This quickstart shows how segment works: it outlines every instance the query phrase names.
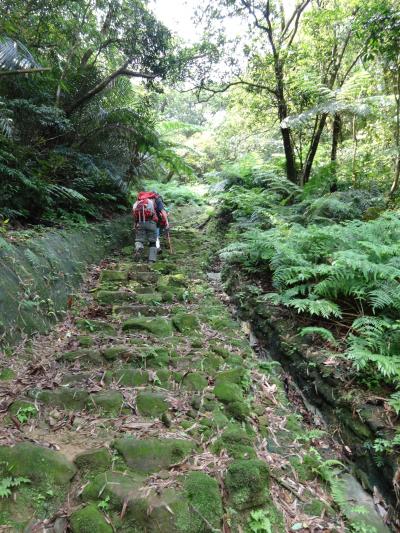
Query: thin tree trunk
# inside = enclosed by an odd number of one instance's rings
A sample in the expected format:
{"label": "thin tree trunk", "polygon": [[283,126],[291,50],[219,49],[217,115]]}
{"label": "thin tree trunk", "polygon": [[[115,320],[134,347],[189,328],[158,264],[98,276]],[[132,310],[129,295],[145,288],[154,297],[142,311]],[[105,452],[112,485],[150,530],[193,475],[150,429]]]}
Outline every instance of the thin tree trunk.
{"label": "thin tree trunk", "polygon": [[331,158],[331,162],[336,162],[337,160],[337,154],[340,136],[341,133],[342,121],[341,117],[339,113],[335,113],[333,122],[332,137]]}
{"label": "thin tree trunk", "polygon": [[394,177],[390,191],[390,196],[394,194],[397,190],[399,186],[400,180],[400,67],[397,71],[396,82],[396,93],[395,97],[396,103],[396,127],[395,134],[396,156],[395,173]]}
{"label": "thin tree trunk", "polygon": [[325,126],[326,120],[328,115],[325,112],[321,117],[312,140],[310,146],[301,176],[301,186],[305,185],[309,180],[311,173],[312,166],[316,155],[322,133]]}

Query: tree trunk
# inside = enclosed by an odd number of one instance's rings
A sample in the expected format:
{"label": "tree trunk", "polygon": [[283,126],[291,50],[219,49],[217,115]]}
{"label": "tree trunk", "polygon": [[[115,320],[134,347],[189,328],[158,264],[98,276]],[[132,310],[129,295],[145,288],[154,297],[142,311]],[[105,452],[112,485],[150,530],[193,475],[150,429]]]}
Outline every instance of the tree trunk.
{"label": "tree trunk", "polygon": [[[298,179],[296,167],[294,147],[290,135],[290,128],[280,128],[283,143],[286,163],[286,172],[288,180],[296,184],[298,183]],[[284,92],[284,86],[283,67],[279,59],[275,57],[275,64],[274,64],[276,80],[276,93],[278,104],[278,112],[280,123],[288,117],[288,109]]]}
{"label": "tree trunk", "polygon": [[341,117],[339,113],[335,113],[333,122],[332,137],[331,158],[331,162],[336,162],[337,160],[337,153],[340,136],[341,133],[342,121]]}
{"label": "tree trunk", "polygon": [[325,112],[321,117],[313,137],[311,141],[310,145],[304,166],[301,176],[301,186],[305,185],[309,180],[313,163],[319,144],[322,133],[325,126],[326,120],[328,115]]}

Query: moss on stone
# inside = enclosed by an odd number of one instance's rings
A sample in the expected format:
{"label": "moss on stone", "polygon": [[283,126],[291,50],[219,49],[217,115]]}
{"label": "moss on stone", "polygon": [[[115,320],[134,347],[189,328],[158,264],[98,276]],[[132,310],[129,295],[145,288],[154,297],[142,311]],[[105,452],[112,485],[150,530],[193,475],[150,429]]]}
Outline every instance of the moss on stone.
{"label": "moss on stone", "polygon": [[104,282],[115,281],[120,282],[127,281],[128,277],[128,272],[126,271],[110,270],[102,270],[101,274],[100,275],[100,283]]}
{"label": "moss on stone", "polygon": [[10,471],[12,471],[13,476],[20,476],[28,478],[35,487],[51,485],[64,486],[68,484],[76,473],[76,467],[60,453],[50,449],[35,445],[31,443],[24,442],[18,444],[13,447],[0,446],[0,475],[6,478]]}
{"label": "moss on stone", "polygon": [[104,516],[94,503],[76,511],[70,516],[70,528],[73,533],[113,533],[113,529],[106,521]]}
{"label": "moss on stone", "polygon": [[126,473],[114,471],[106,471],[95,476],[85,487],[81,495],[82,501],[97,501],[108,497],[110,507],[121,511],[124,501],[138,496],[138,488],[142,485],[144,478],[140,475],[132,473]]}
{"label": "moss on stone", "polygon": [[86,362],[98,364],[104,362],[101,354],[99,351],[91,349],[80,349],[66,352],[61,355],[59,359],[67,362],[71,362],[80,361],[86,363]]}
{"label": "moss on stone", "polygon": [[214,387],[214,393],[217,399],[225,403],[238,402],[243,401],[243,396],[241,388],[235,383],[231,383],[221,382]]}
{"label": "moss on stone", "polygon": [[183,486],[184,490],[184,494],[188,502],[188,512],[177,516],[177,526],[181,531],[193,533],[208,533],[212,528],[216,531],[220,531],[223,514],[223,507],[218,482],[210,476],[201,472],[191,472],[186,477]]}
{"label": "moss on stone", "polygon": [[109,335],[114,335],[117,333],[115,327],[108,323],[104,321],[84,319],[78,319],[76,322],[77,328],[82,331],[86,331],[96,333],[103,333]]}
{"label": "moss on stone", "polygon": [[161,317],[153,318],[141,317],[126,320],[122,326],[123,331],[145,331],[160,337],[167,337],[172,335],[172,325],[170,321],[166,319]]}
{"label": "moss on stone", "polygon": [[231,353],[229,349],[228,349],[223,345],[217,342],[210,341],[210,347],[213,352],[222,357],[225,359],[231,355]]}
{"label": "moss on stone", "polygon": [[86,390],[66,387],[59,387],[52,390],[32,390],[29,394],[44,404],[52,407],[56,407],[68,410],[81,410],[85,408],[89,401],[89,394]]}
{"label": "moss on stone", "polygon": [[111,467],[112,459],[109,450],[106,448],[100,448],[96,449],[90,450],[80,453],[75,457],[74,462],[78,469],[86,473],[90,472],[90,474],[98,473],[107,470]]}
{"label": "moss on stone", "polygon": [[9,368],[3,368],[0,372],[0,381],[9,381],[15,378],[16,375],[13,369]]}
{"label": "moss on stone", "polygon": [[190,441],[186,440],[168,439],[149,439],[141,440],[130,438],[124,438],[114,441],[113,446],[123,457],[128,466],[135,471],[140,473],[147,474],[168,468],[174,464],[181,462],[193,450],[194,444]]}
{"label": "moss on stone", "polygon": [[172,321],[174,326],[180,333],[185,334],[195,331],[200,329],[200,324],[197,317],[193,314],[183,313],[179,312],[173,316]]}
{"label": "moss on stone", "polygon": [[160,417],[163,413],[167,411],[169,406],[162,394],[150,392],[140,392],[137,396],[136,400],[136,404],[138,412],[143,416],[148,417]]}
{"label": "moss on stone", "polygon": [[188,373],[184,378],[182,383],[184,387],[190,390],[198,391],[202,391],[204,389],[208,386],[208,381],[205,376],[202,375],[198,373]]}
{"label": "moss on stone", "polygon": [[148,305],[156,305],[160,304],[163,300],[163,296],[159,293],[151,292],[153,293],[141,294],[137,294],[136,296],[136,300],[139,304]]}
{"label": "moss on stone", "polygon": [[107,290],[101,289],[96,292],[95,297],[96,301],[104,305],[109,305],[120,304],[128,302],[132,302],[136,300],[136,295],[132,292]]}
{"label": "moss on stone", "polygon": [[214,372],[218,370],[224,364],[224,360],[222,357],[211,352],[212,353],[207,353],[201,361],[200,366],[203,369],[208,372]]}
{"label": "moss on stone", "polygon": [[8,412],[13,415],[17,415],[20,412],[26,410],[26,408],[28,408],[30,413],[30,416],[36,416],[38,412],[37,407],[36,407],[34,402],[32,401],[27,400],[23,399],[21,399],[14,401],[8,408]]}
{"label": "moss on stone", "polygon": [[101,353],[104,358],[109,361],[114,361],[120,359],[130,360],[133,356],[132,348],[128,346],[123,345],[111,346],[103,349]]}
{"label": "moss on stone", "polygon": [[85,348],[89,348],[94,345],[94,341],[92,337],[87,335],[80,335],[82,336],[78,336],[77,339],[79,346]]}
{"label": "moss on stone", "polygon": [[136,369],[129,367],[120,369],[112,373],[113,379],[120,385],[128,387],[135,387],[147,384],[149,379],[148,372]]}
{"label": "moss on stone", "polygon": [[225,408],[225,412],[230,416],[240,421],[244,421],[250,414],[250,409],[248,405],[245,401],[235,401],[226,404]]}
{"label": "moss on stone", "polygon": [[168,369],[162,368],[156,371],[157,380],[157,383],[155,383],[163,388],[167,389],[171,388],[172,384],[171,372]]}
{"label": "moss on stone", "polygon": [[215,384],[218,385],[221,383],[234,383],[242,387],[247,374],[247,370],[242,367],[239,367],[220,372],[215,375]]}
{"label": "moss on stone", "polygon": [[123,395],[120,392],[112,390],[98,392],[90,395],[90,401],[93,407],[110,416],[119,414],[122,408],[124,401]]}
{"label": "moss on stone", "polygon": [[253,444],[253,438],[237,424],[230,424],[224,431],[221,436],[216,442],[213,449],[219,454],[224,448],[230,456],[236,459],[252,459],[256,458],[256,453]]}
{"label": "moss on stone", "polygon": [[228,492],[229,500],[230,504],[237,510],[245,510],[265,505],[269,499],[269,472],[267,464],[257,459],[251,459],[249,460],[235,460],[229,467],[225,479],[225,485]]}

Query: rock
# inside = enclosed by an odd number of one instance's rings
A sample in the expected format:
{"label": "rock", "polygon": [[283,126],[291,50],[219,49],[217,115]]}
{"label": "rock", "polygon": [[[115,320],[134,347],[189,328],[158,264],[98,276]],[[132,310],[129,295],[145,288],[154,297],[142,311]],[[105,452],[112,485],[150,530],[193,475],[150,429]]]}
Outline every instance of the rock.
{"label": "rock", "polygon": [[163,300],[161,293],[151,292],[149,293],[137,294],[136,296],[136,300],[139,304],[146,305],[159,305]]}
{"label": "rock", "polygon": [[215,384],[218,385],[221,383],[234,383],[242,387],[247,373],[247,370],[242,367],[239,367],[220,372],[215,375]]}
{"label": "rock", "polygon": [[87,331],[94,333],[103,333],[109,335],[114,335],[117,333],[115,328],[107,322],[98,320],[80,319],[76,321],[77,328],[80,330]]}
{"label": "rock", "polygon": [[267,464],[260,460],[256,459],[248,460],[235,460],[229,467],[225,479],[225,486],[228,492],[229,502],[232,507],[240,511],[254,508],[265,505],[269,500],[269,472]]}
{"label": "rock", "polygon": [[184,378],[182,383],[184,387],[190,390],[197,391],[201,391],[207,387],[208,385],[208,381],[203,375],[196,373],[188,373]]}
{"label": "rock", "polygon": [[126,367],[128,368],[121,369],[114,372],[112,374],[113,379],[120,385],[128,387],[136,387],[147,384],[149,379],[148,372],[135,369],[130,367]]}
{"label": "rock", "polygon": [[244,421],[250,414],[250,409],[248,405],[245,401],[234,401],[226,404],[225,408],[225,412],[229,415],[240,421]]}
{"label": "rock", "polygon": [[82,410],[87,406],[89,399],[89,394],[86,390],[66,387],[59,387],[52,390],[34,390],[29,392],[29,396],[33,397],[43,403],[43,404],[68,410],[76,410],[74,411]]}
{"label": "rock", "polygon": [[70,526],[72,533],[113,533],[113,529],[106,521],[103,514],[97,508],[96,504],[92,504],[75,511],[70,517]]}
{"label": "rock", "polygon": [[214,393],[217,399],[225,403],[228,403],[238,401],[243,401],[243,396],[241,388],[235,383],[229,383],[222,382],[214,387]]}
{"label": "rock", "polygon": [[119,414],[122,408],[124,401],[123,395],[120,392],[111,390],[99,392],[90,395],[90,400],[95,408],[110,416],[113,415],[115,416]]}
{"label": "rock", "polygon": [[141,318],[136,318],[130,319],[124,322],[122,326],[123,331],[145,331],[160,337],[167,337],[172,335],[172,325],[170,321],[164,318],[149,318],[145,317]]}
{"label": "rock", "polygon": [[216,371],[223,365],[224,361],[224,360],[221,356],[211,353],[207,353],[201,362],[201,368],[208,372],[211,372]]}
{"label": "rock", "polygon": [[130,438],[124,438],[115,440],[112,446],[120,452],[129,467],[139,473],[146,474],[169,468],[173,465],[182,461],[192,452],[194,445],[191,441],[172,439],[149,439],[141,440]]}
{"label": "rock", "polygon": [[[183,485],[186,497],[189,504],[189,511],[187,529],[184,531],[197,532],[210,531],[212,526],[214,531],[220,531],[223,514],[223,509],[220,489],[217,481],[205,473],[199,472],[190,472],[186,477]],[[207,521],[207,528],[205,528],[205,521]],[[192,512],[194,508],[197,512]]]}
{"label": "rock", "polygon": [[82,500],[86,502],[91,501],[98,501],[100,492],[103,498],[109,498],[109,504],[111,508],[121,510],[125,500],[133,499],[139,497],[138,488],[142,485],[144,478],[139,475],[131,473],[125,473],[113,471],[107,471],[96,475],[84,489],[81,496]]}
{"label": "rock", "polygon": [[167,411],[169,407],[163,395],[158,393],[148,392],[142,392],[137,395],[136,401],[136,405],[139,413],[143,416],[152,417],[160,417],[163,413]]}
{"label": "rock", "polygon": [[119,304],[125,302],[135,301],[136,297],[135,292],[129,292],[105,290],[98,290],[95,295],[96,301],[104,305],[108,305]]}
{"label": "rock", "polygon": [[[390,529],[384,524],[382,519],[378,513],[372,497],[365,491],[357,480],[350,474],[346,473],[341,476],[342,484],[345,493],[344,497],[347,503],[343,510],[349,521],[354,522],[360,526],[363,526],[363,531],[373,531],[377,533],[389,533]],[[353,512],[354,504],[357,501],[357,506],[361,506],[365,508],[366,512],[362,514],[357,512]]]}
{"label": "rock", "polygon": [[133,358],[133,354],[131,346],[122,345],[116,346],[111,346],[103,349],[101,353],[104,358],[109,361],[114,361],[118,359],[122,359],[129,360]]}
{"label": "rock", "polygon": [[100,275],[100,283],[104,282],[105,281],[120,281],[120,282],[129,280],[128,279],[128,272],[124,271],[110,270],[103,270]]}
{"label": "rock", "polygon": [[87,348],[91,347],[94,343],[94,342],[93,338],[87,335],[82,335],[77,337],[77,341],[78,341],[80,347]]}
{"label": "rock", "polygon": [[66,518],[62,517],[58,518],[57,518],[54,523],[53,528],[54,533],[64,533],[67,531],[68,523]]}
{"label": "rock", "polygon": [[33,486],[37,489],[39,486],[47,488],[53,485],[64,486],[68,484],[76,473],[76,467],[60,453],[50,449],[35,445],[31,443],[23,442],[12,447],[0,446],[0,476],[6,477],[8,472],[12,470],[13,476],[19,476],[28,478]]}
{"label": "rock", "polygon": [[158,310],[154,306],[150,306],[141,304],[133,304],[129,305],[114,305],[112,311],[114,315],[123,315],[127,317],[144,316],[154,316]]}
{"label": "rock", "polygon": [[215,451],[219,454],[224,448],[230,456],[236,459],[256,459],[256,453],[253,444],[253,438],[237,424],[230,424],[224,431],[221,436],[216,442],[214,446]]}
{"label": "rock", "polygon": [[163,422],[164,426],[168,428],[171,427],[171,419],[168,415],[168,414],[164,412],[161,417],[161,421]]}
{"label": "rock", "polygon": [[200,324],[197,317],[195,315],[183,313],[178,313],[172,317],[172,321],[174,326],[180,333],[185,334],[195,331],[200,329]]}
{"label": "rock", "polygon": [[96,363],[98,364],[103,362],[103,360],[100,352],[96,350],[88,349],[82,349],[76,350],[66,352],[62,354],[58,359],[69,362],[81,361],[84,362]]}
{"label": "rock", "polygon": [[130,278],[139,282],[142,282],[152,284],[156,283],[156,282],[158,278],[158,274],[154,272],[148,271],[150,272],[140,272],[139,271],[131,273]]}
{"label": "rock", "polygon": [[92,473],[103,472],[111,467],[112,460],[110,452],[107,448],[99,448],[97,449],[90,450],[81,453],[76,456],[74,460],[75,464],[79,470]]}

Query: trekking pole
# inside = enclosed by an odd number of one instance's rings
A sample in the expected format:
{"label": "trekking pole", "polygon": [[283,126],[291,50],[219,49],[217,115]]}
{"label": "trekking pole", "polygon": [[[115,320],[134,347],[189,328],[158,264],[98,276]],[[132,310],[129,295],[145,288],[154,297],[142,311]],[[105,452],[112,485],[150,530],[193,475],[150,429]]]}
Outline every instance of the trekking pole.
{"label": "trekking pole", "polygon": [[171,242],[170,231],[168,228],[167,233],[167,237],[169,246],[170,254],[173,254],[172,244]]}

